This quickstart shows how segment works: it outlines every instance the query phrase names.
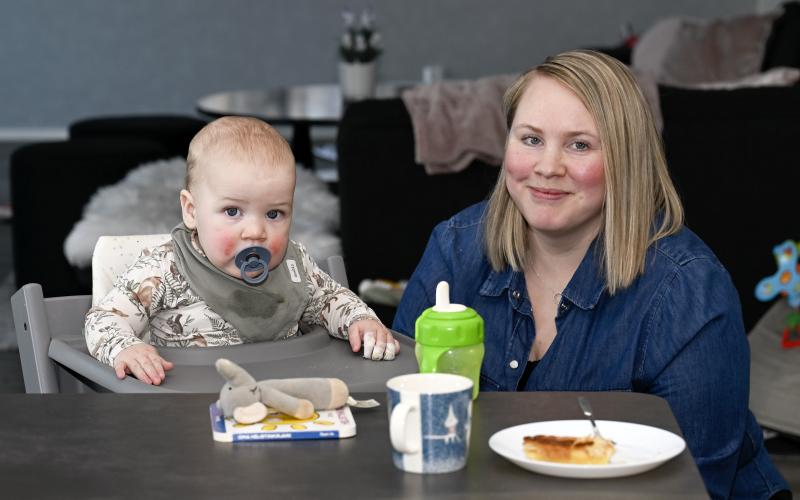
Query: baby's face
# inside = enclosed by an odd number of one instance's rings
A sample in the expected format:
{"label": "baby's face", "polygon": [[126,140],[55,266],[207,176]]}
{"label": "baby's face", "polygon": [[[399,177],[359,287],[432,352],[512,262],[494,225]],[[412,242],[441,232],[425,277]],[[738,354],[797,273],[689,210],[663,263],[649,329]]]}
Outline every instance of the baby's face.
{"label": "baby's face", "polygon": [[295,182],[295,165],[262,165],[249,161],[211,154],[199,167],[191,192],[184,190],[181,195],[184,223],[191,229],[196,229],[201,247],[212,264],[231,276],[241,278],[241,272],[234,262],[237,253],[247,247],[258,246],[268,249],[271,255],[269,269],[273,269],[281,263],[285,255],[289,239]]}

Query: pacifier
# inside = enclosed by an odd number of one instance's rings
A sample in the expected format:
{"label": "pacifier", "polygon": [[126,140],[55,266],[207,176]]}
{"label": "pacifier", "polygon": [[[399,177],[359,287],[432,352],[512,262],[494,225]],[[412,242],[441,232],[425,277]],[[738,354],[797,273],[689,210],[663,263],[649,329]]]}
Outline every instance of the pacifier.
{"label": "pacifier", "polygon": [[[242,279],[247,283],[254,285],[259,284],[267,279],[269,271],[268,266],[271,256],[269,251],[265,248],[258,246],[252,246],[244,249],[238,252],[235,258],[235,264],[240,270]],[[258,275],[252,277],[247,274],[261,271]]]}

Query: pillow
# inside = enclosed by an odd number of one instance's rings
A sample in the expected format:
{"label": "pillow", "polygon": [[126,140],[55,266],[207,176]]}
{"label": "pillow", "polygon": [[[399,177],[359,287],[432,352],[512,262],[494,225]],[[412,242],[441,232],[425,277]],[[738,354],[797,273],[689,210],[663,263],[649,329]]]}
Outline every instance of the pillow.
{"label": "pillow", "polygon": [[777,13],[750,15],[733,18],[707,21],[698,19],[680,18],[669,18],[658,22],[645,33],[634,48],[632,59],[632,67],[652,74],[658,82],[673,85],[683,85],[707,82],[734,80],[758,73],[761,69],[766,43]]}

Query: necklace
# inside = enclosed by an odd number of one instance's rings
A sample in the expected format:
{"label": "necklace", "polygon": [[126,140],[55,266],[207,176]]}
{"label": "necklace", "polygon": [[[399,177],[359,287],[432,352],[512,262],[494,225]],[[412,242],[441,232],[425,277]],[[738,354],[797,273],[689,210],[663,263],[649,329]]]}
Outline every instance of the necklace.
{"label": "necklace", "polygon": [[550,290],[553,294],[553,302],[558,305],[561,301],[562,296],[562,292],[557,291],[548,284],[545,281],[539,274],[536,270],[532,265],[531,268],[535,275],[544,286]]}

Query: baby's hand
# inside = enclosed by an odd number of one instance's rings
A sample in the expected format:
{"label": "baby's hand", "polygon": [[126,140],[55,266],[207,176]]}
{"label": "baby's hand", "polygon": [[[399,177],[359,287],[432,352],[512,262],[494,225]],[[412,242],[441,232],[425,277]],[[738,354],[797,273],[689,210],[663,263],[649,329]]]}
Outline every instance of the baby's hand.
{"label": "baby's hand", "polygon": [[364,358],[375,360],[393,360],[399,351],[400,345],[387,328],[379,321],[366,319],[354,322],[348,327],[348,335],[350,344],[353,352],[358,352],[361,348],[363,339],[364,354]]}
{"label": "baby's hand", "polygon": [[119,379],[123,379],[126,374],[131,374],[144,383],[154,385],[159,385],[165,378],[165,371],[173,368],[173,363],[162,358],[154,347],[148,344],[141,343],[137,343],[121,351],[117,356],[114,363],[114,367],[116,374]]}

